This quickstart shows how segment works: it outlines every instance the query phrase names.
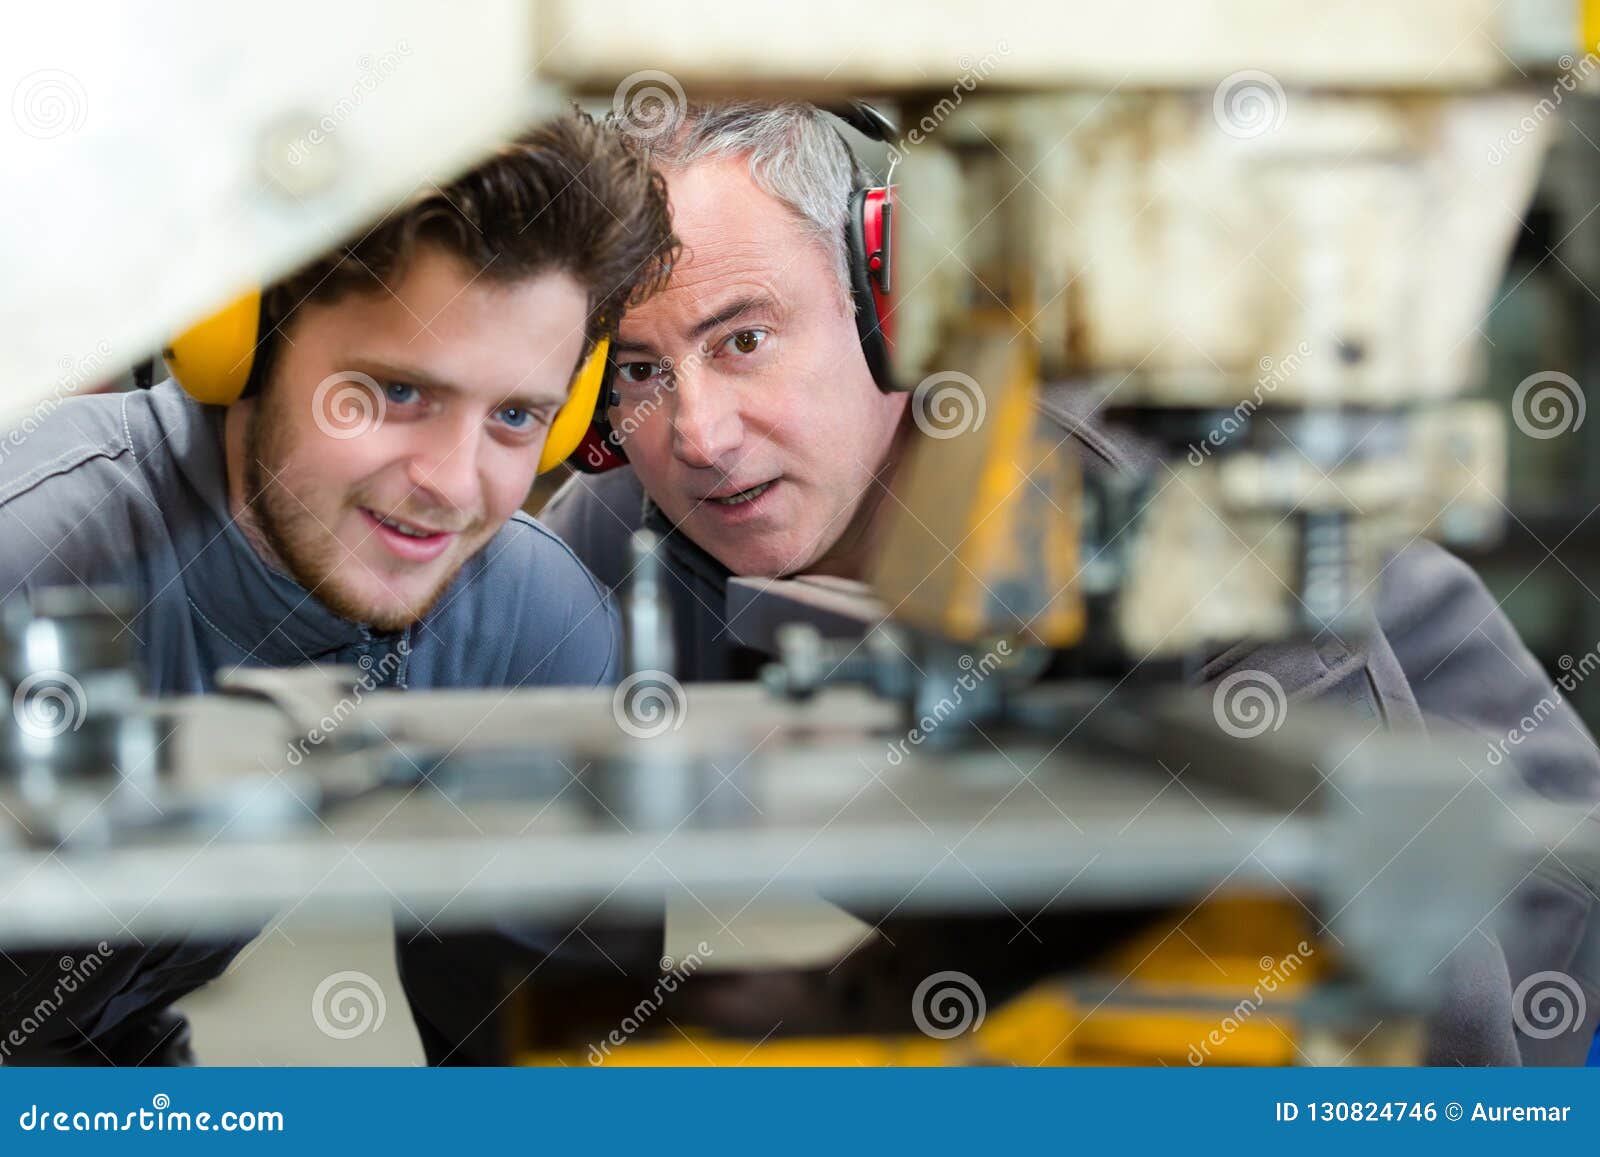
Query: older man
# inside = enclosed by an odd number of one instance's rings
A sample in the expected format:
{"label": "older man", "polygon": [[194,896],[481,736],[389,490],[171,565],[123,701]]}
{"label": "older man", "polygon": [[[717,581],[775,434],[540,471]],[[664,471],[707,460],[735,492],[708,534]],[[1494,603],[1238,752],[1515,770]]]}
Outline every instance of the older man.
{"label": "older man", "polygon": [[[618,338],[617,404],[608,412],[630,465],[598,476],[574,478],[542,515],[604,581],[617,585],[628,574],[627,536],[641,524],[665,532],[681,676],[720,680],[745,673],[725,620],[725,587],[729,576],[816,573],[858,578],[886,518],[886,484],[911,434],[906,396],[877,389],[858,335],[847,266],[846,215],[852,192],[870,183],[827,113],[799,104],[733,103],[690,108],[671,140],[654,142],[653,158],[668,180],[675,226],[685,250],[666,291],[626,314]],[[1600,797],[1600,757],[1588,732],[1559,696],[1471,570],[1436,546],[1420,544],[1401,553],[1386,570],[1378,597],[1378,630],[1360,645],[1237,647],[1210,658],[1201,677],[1212,680],[1239,666],[1269,670],[1289,693],[1330,697],[1367,717],[1392,724],[1441,718],[1499,738],[1541,699],[1558,703],[1558,714],[1516,751],[1520,770],[1534,786],[1562,798]],[[1475,936],[1450,960],[1451,1001],[1431,1025],[1430,1056],[1445,1063],[1518,1063],[1520,1045],[1530,1058],[1580,1060],[1586,1037],[1574,1033],[1562,1054],[1515,1036],[1509,1005],[1511,982],[1541,969],[1568,967],[1586,918],[1587,897],[1536,879],[1519,892],[1515,903],[1535,913],[1527,941],[1503,946]],[[1122,470],[1141,465],[1137,443],[1092,421],[1080,398],[1054,389],[1044,402],[1088,470]]]}

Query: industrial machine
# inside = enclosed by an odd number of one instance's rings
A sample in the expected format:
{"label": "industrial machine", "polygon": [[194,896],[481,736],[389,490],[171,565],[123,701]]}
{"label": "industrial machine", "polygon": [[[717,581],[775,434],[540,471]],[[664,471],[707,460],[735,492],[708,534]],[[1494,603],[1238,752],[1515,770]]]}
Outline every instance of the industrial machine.
{"label": "industrial machine", "polygon": [[[1425,533],[1459,545],[1493,538],[1504,488],[1504,433],[1494,409],[1466,398],[1482,377],[1477,330],[1555,121],[1531,123],[1529,92],[1556,91],[1600,43],[1593,6],[1503,2],[1138,4],[1001,2],[926,19],[925,6],[887,0],[864,41],[847,5],[745,5],[740,21],[706,23],[688,0],[504,3],[461,16],[418,1],[361,17],[318,9],[314,59],[287,21],[266,31],[210,9],[187,15],[224,46],[249,35],[253,50],[172,63],[126,108],[54,79],[81,131],[29,133],[16,210],[0,236],[10,278],[0,294],[17,336],[1,353],[13,421],[49,412],[93,370],[114,373],[241,284],[277,275],[566,95],[659,102],[730,92],[886,96],[898,106],[895,366],[922,428],[868,593],[799,582],[735,584],[747,643],[772,657],[762,683],[681,687],[673,677],[647,540],[626,598],[632,667],[620,688],[434,694],[375,690],[358,670],[294,669],[236,674],[215,697],[145,698],[115,592],[54,592],[8,615],[0,674],[38,713],[6,732],[0,832],[0,937],[7,946],[258,926],[288,906],[336,920],[353,904],[384,897],[408,926],[669,922],[660,978],[562,981],[503,1011],[508,1057],[575,1063],[1375,1063],[1418,1059],[1420,1021],[1440,1000],[1440,962],[1478,929],[1515,919],[1501,902],[1535,867],[1597,878],[1597,827],[1582,807],[1540,797],[1463,737],[1376,732],[1266,684],[1186,689],[1197,656],[1222,640],[1357,639],[1388,553]],[[712,915],[824,898],[868,925],[828,959],[775,966],[685,968],[671,913],[684,896]],[[1047,381],[1098,388],[1100,407],[1152,445],[1160,464],[1141,479],[1085,478],[1037,407]],[[76,208],[135,147],[174,175],[116,203]],[[248,62],[219,101],[191,99],[237,59]],[[164,43],[160,14],[120,29],[137,44]],[[136,64],[123,42],[96,61],[106,79]]]}

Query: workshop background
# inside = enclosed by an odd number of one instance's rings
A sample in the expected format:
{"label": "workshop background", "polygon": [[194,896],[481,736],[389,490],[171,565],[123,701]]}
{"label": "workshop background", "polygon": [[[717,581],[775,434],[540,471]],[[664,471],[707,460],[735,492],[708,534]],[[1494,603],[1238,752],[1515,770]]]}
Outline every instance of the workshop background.
{"label": "workshop background", "polygon": [[[421,1047],[403,1001],[394,962],[393,923],[386,908],[376,906],[338,939],[292,918],[269,929],[241,955],[226,976],[179,1005],[192,1017],[204,1064],[421,1065]],[[1531,374],[1553,369],[1583,383],[1600,380],[1600,190],[1600,99],[1569,97],[1560,131],[1483,329],[1490,365],[1485,394],[1499,401],[1512,430],[1514,388]],[[1600,642],[1600,522],[1600,422],[1586,421],[1558,439],[1511,438],[1505,535],[1497,546],[1467,556],[1552,677],[1566,672],[1560,664]],[[381,1024],[350,1039],[332,1039],[305,1012],[305,994],[341,969],[361,972],[375,979],[389,1002]],[[1571,699],[1592,731],[1600,731],[1600,681],[1581,683]],[[541,479],[526,508],[535,513],[567,477],[565,470]],[[869,158],[873,146],[858,139],[854,143]]]}
{"label": "workshop background", "polygon": [[[1513,245],[1479,332],[1486,369],[1478,396],[1493,402],[1505,423],[1507,464],[1503,532],[1495,541],[1462,550],[1552,679],[1568,672],[1578,656],[1600,651],[1600,420],[1586,413],[1591,384],[1600,380],[1600,97],[1587,94],[1600,83],[1600,73],[1577,90],[1559,89],[1560,115],[1538,125],[1548,148],[1531,203],[1521,214]],[[183,1000],[178,1008],[192,1019],[199,1061],[212,1065],[420,1065],[424,1058],[395,967],[395,924],[386,901],[351,908],[332,930],[325,914],[290,909],[274,919],[219,980]],[[675,943],[717,937],[720,970],[777,958],[825,960],[855,940],[865,925],[821,901],[750,912],[731,924],[722,913],[686,901],[670,908]],[[96,383],[87,389],[130,390],[150,385],[152,371],[142,365],[107,379],[92,356],[66,373]],[[1528,385],[1552,382],[1572,384],[1556,408],[1554,431],[1530,420]],[[1600,732],[1600,679],[1579,681],[1570,700],[1591,730]],[[15,102],[14,117],[74,116],[73,90],[60,85],[42,113]],[[535,514],[568,474],[563,469],[541,478],[525,507]],[[852,133],[851,145],[883,174],[889,151]],[[996,28],[981,50],[1025,37],[1026,30]],[[1525,73],[1531,115],[1549,81]],[[582,98],[596,112],[606,112],[606,101],[587,89]],[[1001,85],[1009,49],[990,65]],[[1600,63],[1589,57],[1562,67],[1565,74]],[[1018,187],[1034,182],[1020,169],[1010,175]],[[897,112],[892,93],[881,105]],[[873,52],[869,36],[859,51]]]}

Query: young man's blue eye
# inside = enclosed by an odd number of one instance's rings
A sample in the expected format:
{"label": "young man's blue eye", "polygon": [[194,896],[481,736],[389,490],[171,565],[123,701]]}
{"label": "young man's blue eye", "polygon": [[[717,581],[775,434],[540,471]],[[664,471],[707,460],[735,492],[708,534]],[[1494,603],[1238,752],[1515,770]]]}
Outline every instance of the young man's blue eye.
{"label": "young man's blue eye", "polygon": [[416,387],[407,383],[399,382],[392,382],[385,385],[385,397],[388,402],[398,405],[404,405],[418,400],[420,393]]}
{"label": "young man's blue eye", "polygon": [[507,426],[514,429],[524,428],[531,422],[532,416],[527,410],[517,407],[505,407],[499,411],[497,416],[500,421]]}

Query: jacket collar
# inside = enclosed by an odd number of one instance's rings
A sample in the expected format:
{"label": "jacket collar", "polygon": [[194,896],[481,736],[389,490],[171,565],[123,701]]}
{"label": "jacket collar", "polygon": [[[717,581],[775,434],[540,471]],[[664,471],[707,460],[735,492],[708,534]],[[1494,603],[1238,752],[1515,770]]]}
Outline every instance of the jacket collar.
{"label": "jacket collar", "polygon": [[642,503],[642,526],[660,534],[671,560],[718,591],[724,590],[732,571],[697,544],[672,523],[641,487]]}

